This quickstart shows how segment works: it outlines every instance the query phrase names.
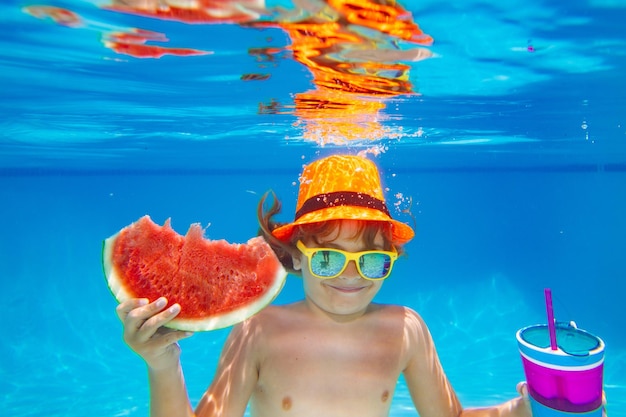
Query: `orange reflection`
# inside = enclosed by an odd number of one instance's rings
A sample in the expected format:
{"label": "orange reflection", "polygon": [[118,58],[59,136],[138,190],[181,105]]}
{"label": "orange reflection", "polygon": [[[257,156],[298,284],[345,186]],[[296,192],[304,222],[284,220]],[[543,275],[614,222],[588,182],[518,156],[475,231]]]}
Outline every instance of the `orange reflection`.
{"label": "orange reflection", "polygon": [[41,5],[26,6],[21,10],[35,17],[42,19],[51,19],[58,24],[71,27],[78,27],[83,25],[82,19],[75,13],[69,10],[60,7]]}
{"label": "orange reflection", "polygon": [[[258,27],[279,27],[287,32],[292,42],[289,48],[294,59],[303,64],[311,71],[316,90],[296,94],[294,114],[298,116],[305,128],[304,137],[322,144],[365,139],[378,140],[391,133],[380,125],[380,111],[385,108],[382,98],[415,93],[409,80],[409,66],[400,61],[418,61],[431,57],[432,53],[427,49],[415,46],[401,48],[399,41],[420,45],[432,45],[432,38],[422,32],[418,25],[412,21],[411,14],[394,2],[365,0],[327,0],[321,9],[306,0],[300,0],[299,4],[306,10],[316,10],[314,14],[293,22],[286,20],[274,22],[250,22],[245,26]],[[274,102],[270,105],[262,105],[261,112],[284,111],[286,107]],[[275,48],[264,50],[256,49],[254,53],[259,56],[269,57],[277,53]]]}
{"label": "orange reflection", "polygon": [[[365,139],[373,141],[383,139],[388,136],[388,130],[383,127],[379,121],[379,111],[385,108],[383,104],[375,101],[357,100],[346,97],[338,96],[333,97],[322,91],[313,91],[313,92],[298,94],[295,101],[295,115],[301,120],[297,125],[302,125],[304,129],[304,137],[321,145],[332,144],[342,144],[346,141],[353,141]],[[331,107],[321,107],[321,103],[329,103]]]}
{"label": "orange reflection", "polygon": [[320,89],[296,94],[294,105],[282,105],[274,100],[267,104],[260,104],[259,109],[259,114],[283,114],[287,113],[296,115],[299,119],[295,126],[302,126],[305,138],[316,141],[319,145],[334,144],[340,144],[346,141],[353,141],[365,138],[369,140],[378,140],[389,136],[389,131],[379,123],[379,111],[385,107],[383,103],[379,101],[360,98],[356,99],[344,93]]}
{"label": "orange reflection", "polygon": [[329,5],[340,12],[349,23],[371,28],[400,39],[426,45],[432,44],[433,39],[422,32],[417,24],[413,22],[411,13],[405,10],[394,0],[389,1],[383,0],[376,1],[358,0],[327,0]]}
{"label": "orange reflection", "polygon": [[[360,140],[376,140],[393,135],[392,130],[381,126],[386,99],[402,95],[417,95],[409,79],[410,63],[431,57],[432,53],[424,47],[432,44],[433,39],[422,31],[414,21],[412,15],[394,0],[293,0],[295,9],[289,10],[282,7],[267,8],[264,0],[112,0],[111,4],[103,8],[120,12],[196,24],[231,23],[253,28],[278,28],[285,31],[292,43],[284,48],[252,48],[248,51],[262,63],[291,57],[303,65],[312,73],[314,89],[296,94],[293,104],[283,105],[275,100],[259,105],[259,113],[290,113],[297,116],[305,138],[323,144]],[[151,45],[146,42],[167,42],[165,35],[133,28],[128,30],[103,33],[102,40],[105,46],[118,53],[141,58],[159,58],[166,54],[185,56],[211,53],[195,49],[175,48]],[[37,17],[48,17],[60,24],[76,27],[82,22],[79,16],[68,10],[47,6],[31,6],[23,10]],[[248,73],[240,75],[242,81],[262,81],[270,78],[270,74]]]}
{"label": "orange reflection", "polygon": [[146,45],[146,41],[152,41],[167,42],[168,40],[163,34],[139,29],[132,29],[128,32],[115,32],[109,33],[103,41],[104,45],[118,53],[129,55],[139,58],[159,58],[165,55],[175,55],[182,56],[207,54],[208,52],[194,49],[184,48],[176,48],[164,47],[153,45]]}
{"label": "orange reflection", "polygon": [[183,48],[172,48],[146,44],[147,41],[167,42],[168,40],[164,34],[135,28],[129,28],[124,31],[108,31],[102,30],[102,26],[85,24],[82,18],[77,14],[69,10],[51,6],[39,6],[30,6],[23,8],[24,12],[41,19],[51,18],[55,23],[65,26],[93,30],[101,33],[101,40],[106,47],[120,54],[130,55],[137,58],[159,58],[165,55],[176,55],[181,56],[210,54],[210,52],[195,49]]}
{"label": "orange reflection", "polygon": [[104,8],[111,10],[168,20],[172,20],[189,23],[241,23],[258,19],[265,10],[264,0],[245,0],[241,1],[223,0],[113,0],[112,4]]}

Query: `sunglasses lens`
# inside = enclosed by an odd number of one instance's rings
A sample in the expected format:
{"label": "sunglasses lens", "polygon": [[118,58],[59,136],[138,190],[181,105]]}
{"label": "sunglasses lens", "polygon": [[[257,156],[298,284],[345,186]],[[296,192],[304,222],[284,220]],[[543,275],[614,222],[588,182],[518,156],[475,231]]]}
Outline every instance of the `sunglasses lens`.
{"label": "sunglasses lens", "polygon": [[310,263],[311,271],[316,275],[322,277],[332,277],[338,275],[343,268],[346,262],[346,257],[340,252],[329,250],[321,250],[313,253],[310,259]]}
{"label": "sunglasses lens", "polygon": [[359,266],[362,274],[366,277],[372,279],[380,279],[386,277],[390,271],[392,263],[391,257],[389,255],[382,253],[369,253],[362,255],[359,259]]}

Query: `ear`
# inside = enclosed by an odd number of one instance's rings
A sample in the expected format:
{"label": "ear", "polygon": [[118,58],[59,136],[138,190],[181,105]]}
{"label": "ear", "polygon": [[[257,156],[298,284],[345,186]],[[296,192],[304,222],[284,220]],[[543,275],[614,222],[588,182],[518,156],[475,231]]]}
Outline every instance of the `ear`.
{"label": "ear", "polygon": [[303,254],[298,251],[298,253],[296,254],[292,254],[292,265],[294,270],[296,271],[300,271],[302,268],[302,258]]}

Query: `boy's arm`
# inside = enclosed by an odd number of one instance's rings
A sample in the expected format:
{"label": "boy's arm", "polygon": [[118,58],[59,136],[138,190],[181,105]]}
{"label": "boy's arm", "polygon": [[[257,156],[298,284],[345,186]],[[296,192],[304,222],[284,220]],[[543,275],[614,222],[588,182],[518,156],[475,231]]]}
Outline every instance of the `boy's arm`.
{"label": "boy's arm", "polygon": [[523,398],[519,397],[497,406],[485,408],[464,409],[461,416],[466,417],[505,417],[503,416],[512,417],[532,417],[530,409]]}
{"label": "boy's arm", "polygon": [[489,416],[498,417],[502,416],[511,417],[532,417],[530,402],[528,398],[528,390],[525,382],[521,382],[517,384],[517,389],[521,396],[497,406],[486,408],[465,409],[461,415],[465,417],[474,417]]}
{"label": "boy's arm", "polygon": [[148,368],[148,374],[150,389],[150,417],[169,417],[182,416],[189,417],[194,415],[193,411],[190,404],[184,380],[181,364],[179,363],[171,368],[159,369]]}
{"label": "boy's arm", "polygon": [[150,417],[165,417],[192,416],[193,412],[191,408],[186,390],[180,362],[180,348],[177,342],[191,335],[191,333],[169,329],[162,327],[177,316],[180,311],[180,306],[176,304],[165,310],[167,299],[160,298],[151,303],[144,299],[131,299],[119,304],[116,310],[118,315],[124,326],[124,340],[133,351],[143,358],[147,365],[151,396],[150,405]]}
{"label": "boy's arm", "polygon": [[243,416],[250,398],[258,380],[258,363],[259,333],[256,318],[253,317],[233,328],[225,344],[219,360],[218,367],[212,383],[201,399],[196,409],[196,417],[205,417]]}
{"label": "boy's arm", "polygon": [[453,389],[442,368],[431,336],[426,325],[418,314],[407,309],[405,324],[405,347],[408,358],[408,363],[404,371],[405,380],[414,403],[421,417],[439,416],[452,417],[531,417],[530,409],[526,401],[520,397],[494,407],[475,409],[463,409]]}
{"label": "boy's arm", "polygon": [[442,368],[431,337],[426,325],[418,314],[407,308],[405,316],[404,331],[404,354],[407,359],[407,364],[403,372],[411,397],[420,417],[458,417],[462,411],[461,405]]}

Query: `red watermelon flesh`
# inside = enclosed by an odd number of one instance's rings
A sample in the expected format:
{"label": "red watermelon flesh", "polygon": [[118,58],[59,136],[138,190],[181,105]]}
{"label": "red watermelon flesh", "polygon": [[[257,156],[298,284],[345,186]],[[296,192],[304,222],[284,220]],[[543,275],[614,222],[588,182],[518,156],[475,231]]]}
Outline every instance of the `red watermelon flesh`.
{"label": "red watermelon flesh", "polygon": [[230,244],[224,240],[212,241],[204,238],[204,231],[199,224],[192,224],[184,237],[175,232],[171,227],[169,219],[163,226],[156,225],[147,215],[104,241],[103,264],[109,287],[119,303],[131,298],[146,298],[153,301],[162,296],[168,298],[168,305],[176,303],[181,304],[181,313],[167,326],[181,330],[202,331],[227,327],[244,320],[255,314],[270,303],[279,293],[285,281],[286,272],[269,245],[260,237],[251,238],[246,244]]}

